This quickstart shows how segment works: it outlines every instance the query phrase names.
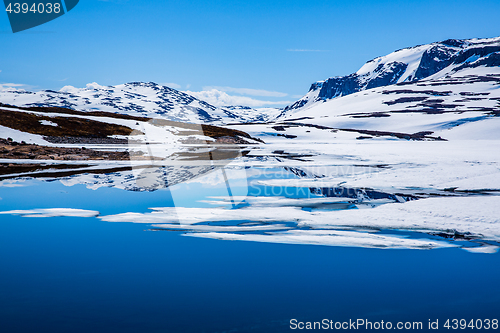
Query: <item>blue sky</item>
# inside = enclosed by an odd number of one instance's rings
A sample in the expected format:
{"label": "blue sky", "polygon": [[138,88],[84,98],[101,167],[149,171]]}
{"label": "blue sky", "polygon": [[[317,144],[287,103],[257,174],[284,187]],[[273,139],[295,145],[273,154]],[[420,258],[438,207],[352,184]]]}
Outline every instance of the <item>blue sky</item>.
{"label": "blue sky", "polygon": [[91,81],[104,85],[112,85],[135,81],[150,81],[166,84],[181,90],[199,91],[215,88],[231,94],[269,101],[292,101],[307,92],[311,83],[333,76],[351,74],[369,60],[401,48],[452,38],[496,37],[500,35],[500,1],[464,1],[460,0],[446,1],[323,1],[300,1],[296,0],[278,1],[247,0],[243,1],[202,1],[162,0],[154,1],[110,0],[82,0],[72,11],[55,20],[35,28],[15,34],[11,32],[6,13],[0,15],[0,36],[2,48],[0,55],[0,83],[24,84],[31,89],[59,89],[67,84],[82,88]]}

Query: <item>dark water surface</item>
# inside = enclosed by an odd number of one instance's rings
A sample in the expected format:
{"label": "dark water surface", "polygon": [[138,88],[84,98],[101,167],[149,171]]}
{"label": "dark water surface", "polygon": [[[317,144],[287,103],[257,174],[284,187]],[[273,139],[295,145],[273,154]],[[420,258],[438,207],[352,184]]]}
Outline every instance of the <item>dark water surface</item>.
{"label": "dark water surface", "polygon": [[[428,320],[500,318],[499,254],[474,254],[458,249],[416,250],[390,250],[227,241],[186,237],[179,232],[165,231],[147,231],[149,225],[104,222],[96,218],[65,217],[33,218],[0,214],[0,332],[291,332],[290,319],[301,321],[347,321],[361,318],[376,321],[421,321],[426,329]],[[81,186],[66,187],[57,182],[46,183],[38,182],[28,187],[10,188],[0,187],[0,210],[65,207],[97,210],[104,214],[121,213],[125,204],[129,212],[145,212],[147,207],[164,206],[169,202],[169,191],[138,193],[106,188],[93,191]]]}

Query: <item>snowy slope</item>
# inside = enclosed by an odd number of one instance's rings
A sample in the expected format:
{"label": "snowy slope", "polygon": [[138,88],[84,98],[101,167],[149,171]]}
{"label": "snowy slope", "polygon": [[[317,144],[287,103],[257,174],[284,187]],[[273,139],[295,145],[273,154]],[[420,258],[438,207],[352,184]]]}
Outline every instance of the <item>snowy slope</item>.
{"label": "snowy slope", "polygon": [[398,84],[385,87],[376,88],[329,100],[323,103],[318,103],[310,108],[305,108],[283,118],[283,122],[306,123],[343,129],[356,129],[405,133],[412,134],[425,131],[433,132],[433,136],[441,136],[445,139],[458,138],[453,132],[460,131],[460,138],[477,138],[482,137],[486,139],[500,138],[500,134],[498,121],[500,110],[500,68],[481,68],[464,70],[445,78]]}

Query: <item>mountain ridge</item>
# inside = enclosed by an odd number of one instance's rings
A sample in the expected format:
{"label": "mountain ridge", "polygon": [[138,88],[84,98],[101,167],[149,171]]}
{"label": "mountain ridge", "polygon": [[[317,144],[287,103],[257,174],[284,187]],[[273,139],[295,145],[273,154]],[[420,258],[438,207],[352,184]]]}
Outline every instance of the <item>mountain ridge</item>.
{"label": "mountain ridge", "polygon": [[282,109],[270,108],[257,109],[246,106],[227,106],[217,107],[185,92],[151,82],[131,82],[113,86],[102,86],[96,83],[90,83],[84,88],[66,86],[59,90],[43,90],[34,92],[13,88],[7,88],[0,91],[0,103],[27,107],[63,107],[81,111],[98,111],[111,112],[141,117],[156,118],[160,117],[172,121],[209,124],[221,124],[265,122],[287,118],[329,100],[380,87],[416,82],[423,80],[437,80],[452,76],[471,69],[500,67],[500,37],[480,39],[448,39],[443,41],[409,47],[397,50],[387,55],[375,58],[366,62],[357,72],[344,76],[337,76],[312,83],[309,90],[302,98]]}
{"label": "mountain ridge", "polygon": [[197,123],[207,123],[212,124],[223,123],[225,119],[234,119],[239,117],[227,109],[216,107],[184,92],[152,82],[133,82],[112,86],[102,86],[94,82],[89,84],[84,88],[78,88],[71,86],[65,86],[60,91],[50,90],[43,90],[36,92],[10,88],[0,91],[0,102],[8,104],[26,107],[62,107],[82,111],[102,111],[126,114],[134,116],[153,118],[161,117],[174,121]]}
{"label": "mountain ridge", "polygon": [[293,113],[300,109],[307,108],[318,102],[323,102],[338,97],[346,96],[364,90],[406,82],[413,82],[428,78],[435,79],[443,78],[465,69],[476,68],[481,66],[490,67],[500,67],[500,37],[481,39],[452,39],[400,49],[387,55],[375,58],[366,62],[357,72],[344,76],[335,76],[322,81],[314,82],[306,95],[292,104],[285,107],[279,117]]}

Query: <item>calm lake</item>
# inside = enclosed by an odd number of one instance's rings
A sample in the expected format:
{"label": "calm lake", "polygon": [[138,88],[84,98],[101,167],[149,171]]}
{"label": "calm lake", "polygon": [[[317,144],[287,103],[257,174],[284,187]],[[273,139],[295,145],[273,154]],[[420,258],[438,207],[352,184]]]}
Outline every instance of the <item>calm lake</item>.
{"label": "calm lake", "polygon": [[[50,181],[26,179],[0,182],[0,211],[67,208],[97,211],[99,215],[85,217],[65,216],[31,217],[26,213],[0,214],[0,332],[291,332],[290,320],[312,322],[326,319],[338,322],[361,319],[372,321],[422,322],[425,332],[429,321],[439,320],[441,326],[448,319],[493,319],[499,317],[500,301],[500,275],[499,254],[470,253],[457,248],[439,248],[426,250],[404,249],[384,249],[226,240],[185,236],[185,230],[155,227],[150,223],[110,223],[99,217],[126,213],[149,214],[152,207],[171,207],[182,202],[185,207],[207,208],[213,206],[207,199],[225,195],[225,185],[181,184],[174,189],[165,188],[154,191],[128,191],[113,187],[88,188],[88,184],[65,185],[58,180]],[[320,196],[300,191],[290,195],[291,199],[307,196],[310,200]],[[249,217],[246,226],[268,226],[274,223],[252,224],[253,219]],[[256,197],[257,187],[250,187],[245,195]],[[351,209],[344,201],[343,206],[330,206],[332,213],[338,208]],[[292,222],[284,218],[280,223],[284,229]],[[266,235],[266,231],[257,229],[247,232]],[[231,195],[242,195],[235,186]],[[179,215],[179,220],[188,220],[193,217]],[[216,225],[229,226],[233,225],[226,221]],[[241,198],[237,205],[248,205]],[[285,177],[295,177],[291,172]],[[275,206],[266,209],[281,209]]]}

